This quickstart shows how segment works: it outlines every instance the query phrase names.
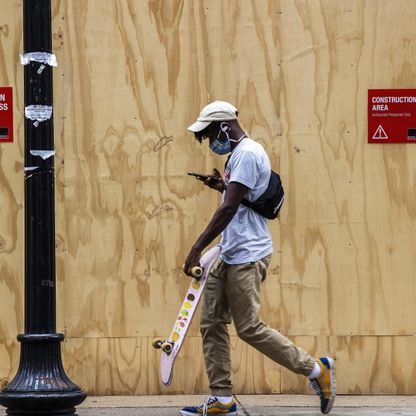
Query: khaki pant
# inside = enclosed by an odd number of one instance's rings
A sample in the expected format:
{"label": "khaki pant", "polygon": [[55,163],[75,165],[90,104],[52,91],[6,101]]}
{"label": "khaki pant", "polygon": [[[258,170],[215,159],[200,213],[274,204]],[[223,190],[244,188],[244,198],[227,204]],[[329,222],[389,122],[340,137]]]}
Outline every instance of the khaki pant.
{"label": "khaki pant", "polygon": [[260,303],[260,284],[266,277],[266,271],[270,261],[271,255],[257,262],[235,265],[229,265],[219,259],[214,264],[207,280],[202,303],[201,324],[204,358],[212,395],[232,395],[230,347],[230,340],[227,325],[231,323],[232,318],[239,337],[275,362],[296,373],[308,376],[314,368],[315,360],[308,354],[277,331],[269,327],[259,319]]}

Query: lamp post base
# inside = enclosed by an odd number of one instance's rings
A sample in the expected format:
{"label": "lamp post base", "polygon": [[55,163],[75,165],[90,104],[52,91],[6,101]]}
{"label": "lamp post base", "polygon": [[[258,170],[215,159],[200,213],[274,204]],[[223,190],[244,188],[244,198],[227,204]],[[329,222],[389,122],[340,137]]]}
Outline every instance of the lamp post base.
{"label": "lamp post base", "polygon": [[19,368],[15,377],[0,393],[0,404],[6,407],[6,414],[11,415],[70,415],[75,413],[75,406],[84,401],[87,395],[82,389],[73,383],[65,373],[62,365],[60,345],[64,338],[64,334],[28,334],[18,335],[17,339],[21,342],[21,351]]}

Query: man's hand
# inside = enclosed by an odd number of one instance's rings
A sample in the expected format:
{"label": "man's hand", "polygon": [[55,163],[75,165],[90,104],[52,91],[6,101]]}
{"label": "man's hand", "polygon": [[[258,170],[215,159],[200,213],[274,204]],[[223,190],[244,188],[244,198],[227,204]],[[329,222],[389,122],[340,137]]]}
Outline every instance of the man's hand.
{"label": "man's hand", "polygon": [[218,170],[214,168],[212,171],[212,175],[209,176],[203,183],[212,189],[216,190],[222,193],[224,190],[224,186],[221,174]]}
{"label": "man's hand", "polygon": [[191,273],[192,268],[195,266],[200,266],[201,251],[193,247],[187,257],[185,261],[184,268],[184,272],[189,276],[193,277]]}

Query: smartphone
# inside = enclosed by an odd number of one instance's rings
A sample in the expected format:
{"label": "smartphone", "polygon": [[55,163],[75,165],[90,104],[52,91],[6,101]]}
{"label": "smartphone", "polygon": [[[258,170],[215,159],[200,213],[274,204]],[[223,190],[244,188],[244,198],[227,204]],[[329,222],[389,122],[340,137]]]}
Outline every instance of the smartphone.
{"label": "smartphone", "polygon": [[204,180],[208,179],[211,175],[201,174],[200,173],[188,172],[188,175],[193,176],[200,178]]}

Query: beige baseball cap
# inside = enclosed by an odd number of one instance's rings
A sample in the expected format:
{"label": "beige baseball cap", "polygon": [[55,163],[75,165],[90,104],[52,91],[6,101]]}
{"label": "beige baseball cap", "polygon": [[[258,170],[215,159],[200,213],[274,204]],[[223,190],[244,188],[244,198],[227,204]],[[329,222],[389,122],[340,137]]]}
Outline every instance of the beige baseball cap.
{"label": "beige baseball cap", "polygon": [[206,128],[211,122],[218,121],[225,121],[230,120],[237,119],[238,110],[231,104],[227,102],[223,101],[214,101],[205,106],[201,111],[199,116],[196,122],[189,126],[187,129],[192,132],[199,132]]}

